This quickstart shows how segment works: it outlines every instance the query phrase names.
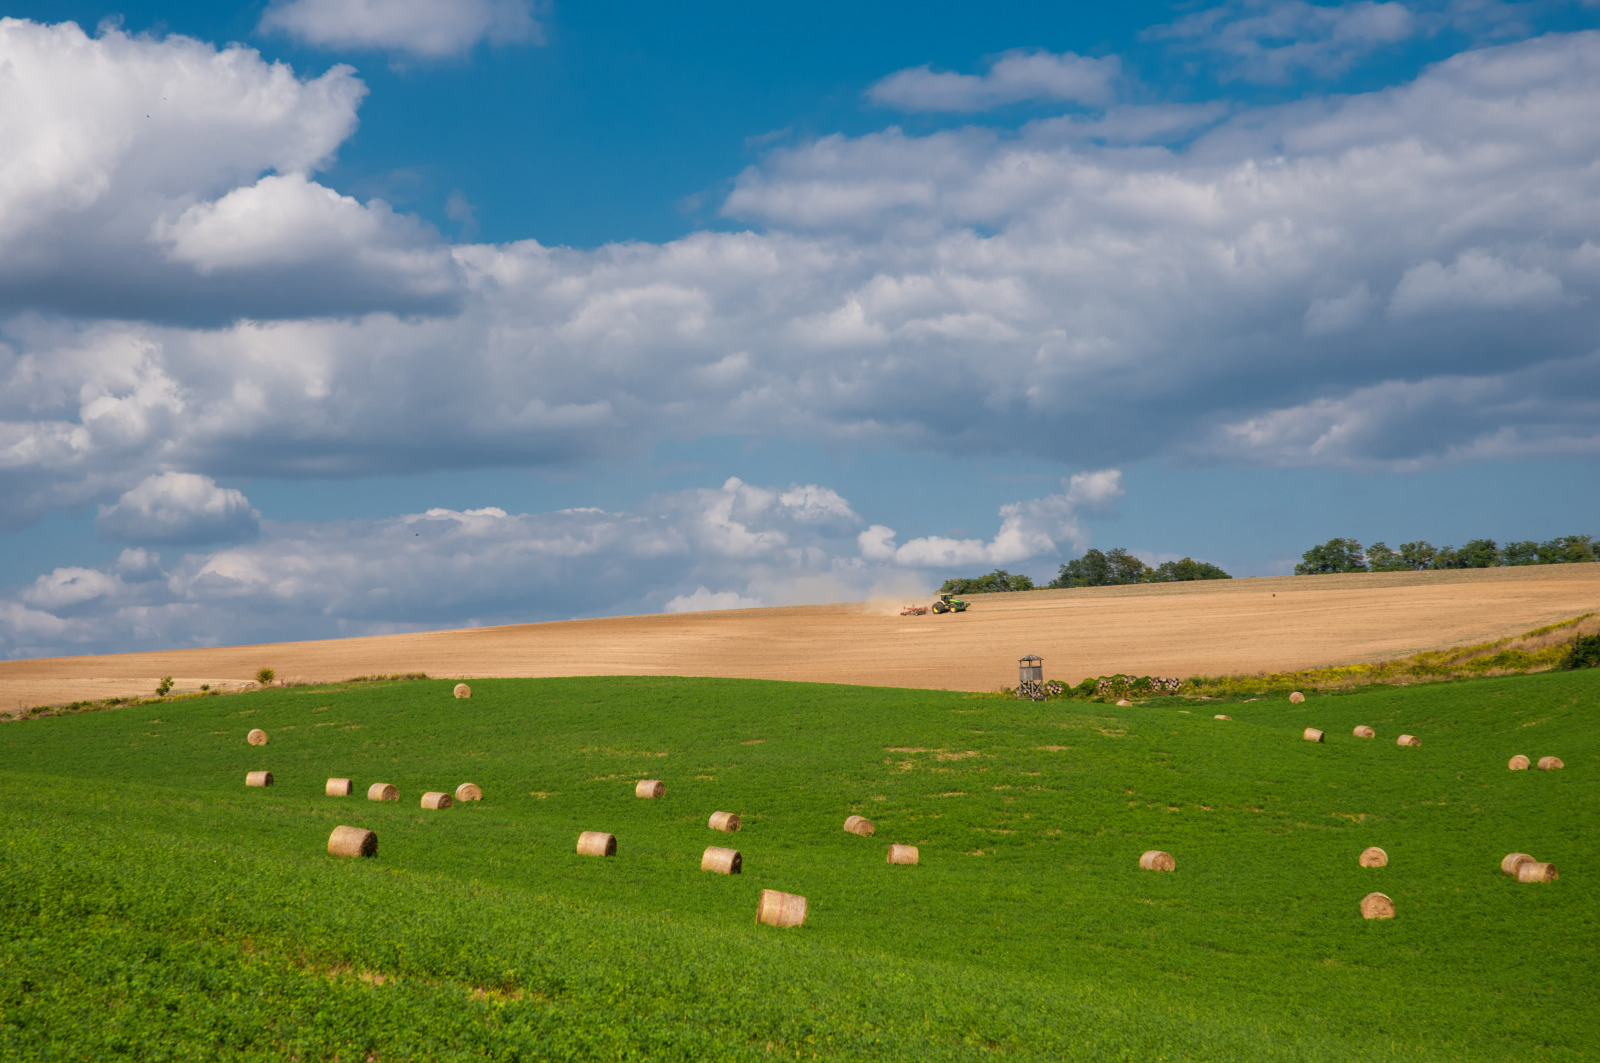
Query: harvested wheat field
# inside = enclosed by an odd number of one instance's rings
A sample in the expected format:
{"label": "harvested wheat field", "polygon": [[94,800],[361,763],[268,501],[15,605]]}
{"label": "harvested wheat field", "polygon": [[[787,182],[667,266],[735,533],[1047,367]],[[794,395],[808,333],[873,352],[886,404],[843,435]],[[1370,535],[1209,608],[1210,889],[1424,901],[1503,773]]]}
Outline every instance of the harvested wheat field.
{"label": "harvested wheat field", "polygon": [[1173,676],[1245,674],[1374,661],[1500,638],[1600,609],[1600,563],[1477,570],[1286,577],[976,595],[965,614],[901,617],[897,601],[620,617],[298,643],[0,662],[0,709],[150,693],[162,675],[175,675],[178,691],[245,683],[260,667],[272,667],[283,680],[334,681],[359,675],[422,672],[443,677],[549,677],[591,675],[666,675],[774,679],[959,690],[992,690],[1016,683],[1015,659],[1030,652],[1044,657],[1047,678],[1069,681],[1116,672]]}

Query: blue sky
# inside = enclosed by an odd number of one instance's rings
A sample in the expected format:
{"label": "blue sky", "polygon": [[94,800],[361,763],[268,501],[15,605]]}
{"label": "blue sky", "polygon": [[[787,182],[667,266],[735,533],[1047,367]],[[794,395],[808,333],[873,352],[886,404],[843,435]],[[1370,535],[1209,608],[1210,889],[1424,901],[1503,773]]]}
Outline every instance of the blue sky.
{"label": "blue sky", "polygon": [[850,4],[536,4],[521,0],[279,0],[251,5],[10,3],[0,28],[0,136],[16,147],[0,174],[0,652],[18,656],[360,633],[637,611],[911,595],[950,575],[1005,567],[1042,578],[1090,545],[1213,560],[1237,575],[1281,574],[1307,546],[1333,536],[1443,542],[1599,533],[1600,354],[1599,6],[1593,3],[1402,2],[1061,5]]}

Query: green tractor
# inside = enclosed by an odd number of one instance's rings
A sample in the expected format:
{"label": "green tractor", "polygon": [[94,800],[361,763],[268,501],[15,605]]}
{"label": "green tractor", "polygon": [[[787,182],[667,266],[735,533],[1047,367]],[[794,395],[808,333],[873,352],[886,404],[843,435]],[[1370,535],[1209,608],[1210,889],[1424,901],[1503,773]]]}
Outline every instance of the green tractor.
{"label": "green tractor", "polygon": [[964,612],[968,607],[968,603],[964,600],[955,597],[950,593],[941,593],[938,601],[934,602],[931,607],[933,613],[937,614]]}

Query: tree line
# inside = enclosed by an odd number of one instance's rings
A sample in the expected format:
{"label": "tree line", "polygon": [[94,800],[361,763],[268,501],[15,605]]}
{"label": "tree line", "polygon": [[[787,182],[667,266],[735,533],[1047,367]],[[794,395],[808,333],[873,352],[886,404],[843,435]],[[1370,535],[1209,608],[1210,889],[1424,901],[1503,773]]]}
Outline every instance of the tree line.
{"label": "tree line", "polygon": [[[1068,588],[1233,578],[1218,566],[1186,557],[1180,560],[1165,562],[1152,568],[1123,548],[1115,548],[1104,552],[1091,548],[1082,557],[1060,565],[1057,577],[1044,586],[1048,588]],[[989,593],[1037,589],[1027,575],[1014,575],[1001,568],[981,577],[947,579],[940,589],[940,593]]]}
{"label": "tree line", "polygon": [[1600,560],[1600,542],[1588,535],[1570,535],[1539,542],[1529,540],[1509,542],[1502,546],[1492,539],[1473,539],[1461,546],[1436,547],[1425,541],[1403,543],[1392,549],[1380,540],[1364,548],[1359,541],[1351,538],[1335,538],[1306,551],[1294,570],[1296,575],[1355,572],[1413,571],[1592,562]]}

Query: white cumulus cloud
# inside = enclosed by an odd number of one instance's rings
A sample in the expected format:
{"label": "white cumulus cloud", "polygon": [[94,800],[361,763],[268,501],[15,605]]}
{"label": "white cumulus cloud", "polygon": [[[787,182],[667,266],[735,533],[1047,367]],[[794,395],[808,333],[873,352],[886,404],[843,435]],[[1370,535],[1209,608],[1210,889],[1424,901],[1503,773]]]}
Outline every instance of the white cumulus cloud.
{"label": "white cumulus cloud", "polygon": [[[195,474],[169,471],[149,477],[122,495],[114,505],[100,507],[96,525],[103,536],[122,541],[187,545],[250,538],[257,534],[260,515],[237,489],[219,487],[211,478]],[[125,557],[123,561],[130,567],[145,567],[144,557]]]}
{"label": "white cumulus cloud", "polygon": [[1214,53],[1224,61],[1224,76],[1265,83],[1285,82],[1302,70],[1322,76],[1339,75],[1376,49],[1402,42],[1426,29],[1424,24],[1405,3],[1366,0],[1332,5],[1310,3],[1305,0],[1237,0],[1190,14],[1169,25],[1146,31],[1149,38],[1177,41],[1195,50]]}
{"label": "white cumulus cloud", "polygon": [[398,52],[425,59],[439,59],[463,54],[481,41],[507,43],[539,40],[540,31],[528,0],[275,0],[261,17],[260,30],[282,32],[305,44],[326,49],[376,50]]}
{"label": "white cumulus cloud", "polygon": [[1092,58],[1071,53],[1055,54],[1040,50],[1012,50],[995,59],[984,76],[935,71],[927,66],[905,69],[883,78],[867,90],[867,97],[876,104],[904,111],[975,112],[1024,101],[1064,102],[1100,106],[1112,101],[1122,65],[1117,57]]}

